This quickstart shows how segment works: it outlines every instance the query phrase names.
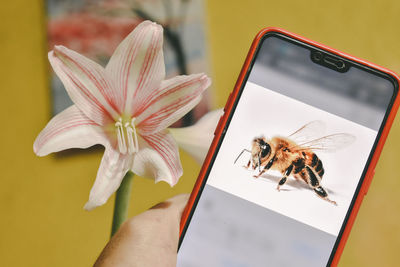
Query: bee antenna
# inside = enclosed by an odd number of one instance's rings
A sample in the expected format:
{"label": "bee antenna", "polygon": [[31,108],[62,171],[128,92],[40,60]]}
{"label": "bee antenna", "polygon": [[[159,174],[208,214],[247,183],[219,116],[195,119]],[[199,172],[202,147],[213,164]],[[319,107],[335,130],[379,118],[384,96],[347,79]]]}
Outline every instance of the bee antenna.
{"label": "bee antenna", "polygon": [[243,149],[236,159],[235,158],[234,164],[236,164],[236,163],[239,158],[243,153],[244,152],[246,151],[247,152],[251,153],[251,151],[247,149]]}

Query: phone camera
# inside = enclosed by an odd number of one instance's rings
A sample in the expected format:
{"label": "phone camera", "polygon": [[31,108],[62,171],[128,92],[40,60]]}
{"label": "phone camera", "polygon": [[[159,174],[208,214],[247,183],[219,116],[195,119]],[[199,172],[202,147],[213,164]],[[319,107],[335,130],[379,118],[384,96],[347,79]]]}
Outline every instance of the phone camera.
{"label": "phone camera", "polygon": [[312,56],[315,61],[321,61],[323,57],[322,53],[320,52],[314,52]]}
{"label": "phone camera", "polygon": [[336,64],[337,68],[340,69],[344,69],[345,67],[345,63],[343,61],[339,60]]}

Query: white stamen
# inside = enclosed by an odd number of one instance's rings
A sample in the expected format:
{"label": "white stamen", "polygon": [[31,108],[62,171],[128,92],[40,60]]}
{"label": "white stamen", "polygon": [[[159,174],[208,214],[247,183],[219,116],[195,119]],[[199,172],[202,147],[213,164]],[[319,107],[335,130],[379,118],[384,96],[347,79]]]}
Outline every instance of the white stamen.
{"label": "white stamen", "polygon": [[[130,155],[139,151],[138,141],[138,137],[136,131],[135,125],[134,124],[135,118],[131,119],[131,121],[129,122],[125,122],[124,125],[121,117],[115,124],[116,129],[117,127],[117,132],[118,146],[120,153],[125,154],[127,151]],[[125,139],[125,135],[126,133],[126,137]],[[125,127],[125,132],[124,130]]]}
{"label": "white stamen", "polygon": [[134,154],[132,153],[136,152],[136,150],[134,146],[132,134],[133,132],[133,130],[129,123],[128,122],[123,126],[125,126],[127,134],[128,140],[128,150],[129,154]]}
{"label": "white stamen", "polygon": [[135,126],[134,123],[134,122],[136,118],[133,118],[131,122],[132,127],[134,131],[135,143],[136,152],[140,151],[139,150],[138,141],[138,139]]}
{"label": "white stamen", "polygon": [[126,146],[124,134],[123,129],[122,120],[123,119],[119,118],[119,121],[115,123],[115,125],[117,128],[117,135],[118,145],[119,149],[122,154],[125,154],[127,149]]}

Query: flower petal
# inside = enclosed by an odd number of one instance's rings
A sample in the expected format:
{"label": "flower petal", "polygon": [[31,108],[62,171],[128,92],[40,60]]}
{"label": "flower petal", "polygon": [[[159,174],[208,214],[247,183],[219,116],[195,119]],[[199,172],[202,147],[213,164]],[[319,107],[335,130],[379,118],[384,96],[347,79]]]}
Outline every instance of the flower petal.
{"label": "flower petal", "polygon": [[35,140],[33,148],[35,153],[39,156],[44,156],[52,153],[71,148],[86,148],[98,144],[105,144],[107,141],[106,137],[102,130],[103,129],[90,119],[84,114],[74,105],[59,113],[48,123]]}
{"label": "flower petal", "polygon": [[183,172],[179,156],[178,148],[176,142],[168,131],[166,130],[161,132],[140,138],[139,151],[135,154],[131,170],[135,173],[143,177],[154,178],[156,183],[160,181],[164,181],[173,186],[177,183]]}
{"label": "flower petal", "polygon": [[67,92],[72,100],[83,113],[98,124],[103,125],[111,118],[118,119],[118,101],[116,97],[116,91],[107,76],[103,67],[87,58],[77,53],[62,46],[56,46],[53,51],[49,52],[49,60],[54,70],[63,83]]}
{"label": "flower petal", "polygon": [[211,84],[211,80],[204,74],[195,74],[187,76],[185,75],[175,77],[171,79],[163,81],[159,89],[154,91],[145,102],[147,103],[140,112],[137,117],[137,127],[140,133],[144,135],[152,134],[161,131],[178,120],[193,108],[201,99],[202,92]]}
{"label": "flower petal", "polygon": [[135,28],[122,42],[115,51],[106,67],[106,71],[112,76],[117,86],[120,90],[120,98],[125,99],[124,112],[127,114],[133,114],[135,107],[138,107],[149,90],[158,87],[160,83],[165,77],[165,70],[162,46],[163,44],[163,30],[161,26],[149,21],[144,21]]}
{"label": "flower petal", "polygon": [[206,113],[195,125],[191,126],[182,128],[169,128],[169,130],[180,147],[189,153],[200,164],[202,164],[206,156],[212,141],[214,137],[214,132],[216,127],[219,120],[223,114],[223,109],[219,109]]}
{"label": "flower petal", "polygon": [[132,156],[128,155],[124,155],[115,150],[110,146],[106,146],[105,152],[102,159],[97,175],[95,182],[90,192],[89,199],[83,208],[86,210],[92,210],[97,207],[103,205],[108,199],[119,187],[125,175],[129,169],[132,160]]}

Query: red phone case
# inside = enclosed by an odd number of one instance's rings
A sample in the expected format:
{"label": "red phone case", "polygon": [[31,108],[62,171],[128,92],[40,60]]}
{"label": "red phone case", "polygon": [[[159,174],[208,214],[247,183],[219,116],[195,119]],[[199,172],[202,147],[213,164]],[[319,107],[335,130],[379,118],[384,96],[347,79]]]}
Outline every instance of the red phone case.
{"label": "red phone case", "polygon": [[[232,112],[233,106],[237,97],[249,67],[254,56],[257,48],[263,36],[269,32],[277,32],[332,53],[342,57],[383,72],[393,77],[400,85],[400,80],[399,76],[390,70],[331,48],[282,29],[273,27],[262,29],[255,37],[249,51],[234,88],[228,99],[224,109],[225,112],[221,118],[215,131],[215,135],[192,192],[187,205],[182,215],[180,230],[180,236],[185,228],[193,208],[196,199],[203,184],[205,176],[217,147],[230,113]],[[400,98],[398,93],[386,119],[384,127],[381,133],[375,150],[368,167],[362,184],[353,206],[351,207],[351,212],[341,236],[333,258],[331,262],[331,266],[337,266],[353,224],[364,196],[366,195],[375,172],[374,170],[382,150],[395,116],[400,104]]]}

